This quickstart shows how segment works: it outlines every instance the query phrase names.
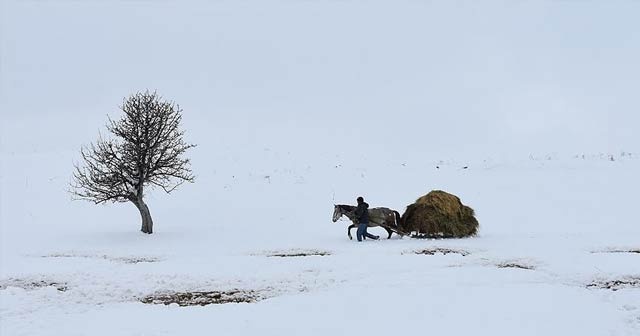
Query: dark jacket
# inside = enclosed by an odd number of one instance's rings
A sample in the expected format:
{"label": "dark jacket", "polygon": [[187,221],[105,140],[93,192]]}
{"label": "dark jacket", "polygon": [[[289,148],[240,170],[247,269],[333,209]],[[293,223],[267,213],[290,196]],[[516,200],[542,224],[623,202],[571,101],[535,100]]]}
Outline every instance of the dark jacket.
{"label": "dark jacket", "polygon": [[361,202],[363,203],[359,203],[355,211],[355,221],[358,223],[363,223],[368,224],[369,222],[368,207],[370,206],[365,202]]}

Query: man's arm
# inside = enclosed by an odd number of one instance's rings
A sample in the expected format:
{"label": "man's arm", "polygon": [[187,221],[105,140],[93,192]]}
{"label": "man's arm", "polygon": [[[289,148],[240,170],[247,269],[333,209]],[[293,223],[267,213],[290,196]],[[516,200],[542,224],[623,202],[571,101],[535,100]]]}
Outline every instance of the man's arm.
{"label": "man's arm", "polygon": [[363,216],[364,212],[365,211],[366,211],[365,207],[361,204],[359,204],[356,209],[355,212],[355,214],[356,220],[360,221],[358,220]]}

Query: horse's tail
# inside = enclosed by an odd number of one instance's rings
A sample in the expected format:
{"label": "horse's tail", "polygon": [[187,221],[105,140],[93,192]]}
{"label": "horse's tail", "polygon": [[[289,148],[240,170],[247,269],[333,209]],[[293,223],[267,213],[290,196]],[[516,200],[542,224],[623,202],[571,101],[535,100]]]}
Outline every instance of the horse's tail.
{"label": "horse's tail", "polygon": [[395,216],[395,223],[396,227],[401,228],[402,228],[402,225],[401,220],[402,220],[401,216],[398,211],[393,210],[393,212]]}

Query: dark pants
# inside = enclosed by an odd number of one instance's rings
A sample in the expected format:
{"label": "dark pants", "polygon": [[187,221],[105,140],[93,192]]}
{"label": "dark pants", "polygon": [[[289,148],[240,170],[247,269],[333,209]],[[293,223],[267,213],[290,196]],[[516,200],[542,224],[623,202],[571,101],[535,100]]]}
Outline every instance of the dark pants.
{"label": "dark pants", "polygon": [[367,230],[368,223],[360,223],[358,226],[356,236],[357,234],[357,240],[361,242],[363,238],[378,239],[379,237],[368,233]]}

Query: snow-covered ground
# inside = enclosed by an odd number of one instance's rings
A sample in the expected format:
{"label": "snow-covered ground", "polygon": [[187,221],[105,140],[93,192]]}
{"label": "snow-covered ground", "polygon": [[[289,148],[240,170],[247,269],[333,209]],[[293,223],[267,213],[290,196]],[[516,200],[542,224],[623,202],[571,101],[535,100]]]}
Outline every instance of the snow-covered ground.
{"label": "snow-covered ground", "polygon": [[[403,1],[282,1],[146,2],[0,2],[0,254],[0,335],[174,335],[219,333],[226,335],[428,334],[465,335],[640,335],[640,253],[624,253],[640,250],[640,226],[637,219],[640,161],[637,90],[640,83],[639,2],[602,3],[553,1],[468,3]],[[153,236],[139,233],[140,215],[131,203],[100,206],[72,200],[67,188],[80,145],[95,140],[108,115],[115,116],[122,98],[135,90],[151,88],[182,105],[187,140],[199,145],[190,152],[196,181],[167,196],[157,189],[146,195],[155,224]],[[360,243],[347,239],[347,221],[331,222],[334,203],[353,203],[360,194],[372,205],[400,210],[431,189],[447,190],[475,209],[481,226],[479,237],[451,240],[420,240],[396,237]],[[139,300],[154,293],[234,290],[256,291],[259,302],[186,307],[142,304]],[[274,257],[289,252],[325,252],[326,256]],[[447,248],[461,253],[414,254],[415,250]]]}
{"label": "snow-covered ground", "polygon": [[[633,335],[640,332],[640,288],[623,288],[617,291],[586,287],[594,282],[640,277],[640,253],[605,253],[609,250],[638,250],[640,229],[634,219],[639,161],[633,155],[611,161],[605,156],[496,163],[461,163],[401,165],[366,169],[364,178],[356,170],[325,165],[271,174],[271,181],[244,173],[229,180],[230,186],[211,182],[219,189],[203,195],[196,206],[187,204],[199,185],[188,186],[172,197],[152,196],[157,230],[151,237],[137,233],[138,219],[133,205],[101,207],[72,203],[65,206],[76,210],[42,214],[34,209],[20,209],[18,201],[2,201],[17,207],[3,208],[3,215],[24,211],[35,218],[33,227],[15,227],[3,221],[3,281],[10,286],[0,291],[3,335],[97,335],[171,335],[217,331],[236,336],[258,332],[271,335],[294,334],[361,333],[386,334],[390,332],[464,334],[472,331],[484,335],[534,334]],[[455,240],[417,240],[406,238],[357,243],[346,238],[346,222],[331,223],[333,187],[346,194],[355,189],[333,183],[360,180],[371,185],[367,194],[372,205],[392,205],[399,209],[420,193],[436,187],[455,192],[476,209],[482,226],[480,237]],[[137,301],[144,296],[162,292],[236,289],[256,290],[268,299],[255,303],[198,307],[150,306]],[[30,185],[19,189],[35,208],[44,203],[57,203],[52,195],[39,195],[38,186],[58,185],[62,193],[65,184],[26,173]],[[272,252],[319,250],[331,255],[287,258],[269,257]],[[411,252],[427,248],[448,248],[469,254],[417,255]],[[42,280],[56,285],[42,288],[26,288]],[[382,173],[393,173],[393,182],[382,182]],[[498,267],[510,263],[533,269]],[[335,198],[336,202],[353,202],[347,196]]]}

